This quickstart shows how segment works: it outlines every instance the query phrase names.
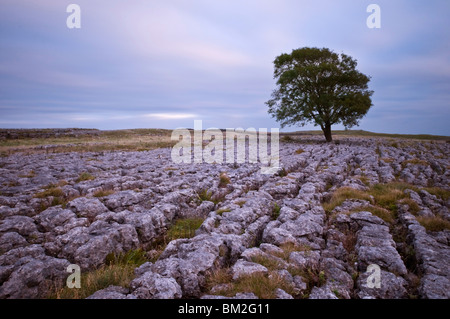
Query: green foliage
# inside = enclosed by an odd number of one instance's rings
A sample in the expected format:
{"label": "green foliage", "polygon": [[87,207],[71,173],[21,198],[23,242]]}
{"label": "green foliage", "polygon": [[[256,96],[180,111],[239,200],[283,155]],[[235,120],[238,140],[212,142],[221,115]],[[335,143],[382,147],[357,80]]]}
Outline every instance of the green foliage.
{"label": "green foliage", "polygon": [[207,190],[208,189],[203,189],[205,190],[202,190],[197,194],[199,199],[203,202],[204,201],[211,201],[212,199],[212,192]]}
{"label": "green foliage", "polygon": [[243,206],[246,202],[246,200],[239,200],[235,202],[233,202],[241,208],[243,207]]}
{"label": "green foliage", "polygon": [[219,177],[219,185],[217,186],[222,187],[227,187],[225,186],[231,183],[230,179],[227,175],[226,173],[221,173]]}
{"label": "green foliage", "polygon": [[436,187],[425,187],[424,190],[425,190],[429,193],[445,201],[448,201],[450,198],[450,191],[442,188]]}
{"label": "green foliage", "polygon": [[273,206],[272,214],[271,216],[272,220],[276,220],[279,217],[281,208],[277,203],[274,203]]}
{"label": "green foliage", "polygon": [[272,94],[272,99],[265,103],[269,106],[269,113],[279,121],[282,127],[289,125],[303,125],[310,123],[320,126],[324,133],[328,142],[331,142],[331,125],[341,123],[346,127],[351,127],[357,125],[359,121],[368,111],[372,104],[371,99],[373,92],[368,89],[369,77],[356,70],[357,61],[345,54],[337,54],[326,48],[304,48],[293,50],[291,54],[282,54],[274,60],[274,77],[277,81],[277,87]]}
{"label": "green foliage", "polygon": [[190,238],[195,236],[195,231],[200,227],[204,220],[205,219],[199,218],[185,218],[181,219],[178,219],[169,229],[167,233],[167,237],[168,241],[181,238]]}
{"label": "green foliage", "polygon": [[100,190],[96,192],[93,195],[93,196],[98,198],[103,197],[105,197],[115,193],[115,191],[113,190]]}
{"label": "green foliage", "polygon": [[145,250],[139,249],[135,249],[137,250],[131,250],[125,253],[122,253],[118,254],[112,253],[108,254],[105,261],[106,265],[132,265],[137,267],[141,265],[147,261],[146,254]]}
{"label": "green foliage", "polygon": [[288,173],[285,168],[282,168],[282,169],[278,171],[278,175],[281,177],[283,177],[287,176]]}
{"label": "green foliage", "polygon": [[437,232],[445,230],[450,230],[450,222],[446,220],[439,216],[435,216],[431,217],[417,217],[417,221],[428,231]]}
{"label": "green foliage", "polygon": [[232,210],[228,208],[221,208],[223,209],[218,209],[216,212],[216,214],[220,216],[224,213],[226,212],[230,212]]}
{"label": "green foliage", "polygon": [[51,187],[43,191],[38,193],[33,196],[36,198],[45,198],[50,196],[57,197],[63,197],[64,195],[64,194],[61,188],[57,187]]}
{"label": "green foliage", "polygon": [[107,255],[104,265],[97,269],[87,272],[81,272],[81,289],[73,288],[71,289],[65,286],[55,286],[51,291],[48,298],[65,299],[83,299],[88,297],[98,290],[104,289],[112,285],[117,286],[128,287],[130,282],[134,279],[134,269],[147,261],[144,250],[139,249],[120,254],[111,253]]}
{"label": "green foliage", "polygon": [[79,176],[76,180],[77,184],[79,182],[91,180],[94,180],[95,178],[94,176],[87,172],[84,172],[79,175]]}

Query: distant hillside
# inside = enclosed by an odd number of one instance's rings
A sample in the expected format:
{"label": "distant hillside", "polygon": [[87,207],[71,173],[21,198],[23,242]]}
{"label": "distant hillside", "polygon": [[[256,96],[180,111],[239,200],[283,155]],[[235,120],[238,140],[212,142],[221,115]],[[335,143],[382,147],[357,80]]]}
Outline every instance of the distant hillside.
{"label": "distant hillside", "polygon": [[[373,137],[396,138],[410,139],[429,140],[450,140],[450,136],[444,136],[425,134],[397,134],[381,133],[377,133],[361,130],[333,130],[331,134],[338,136],[362,136]],[[317,135],[323,135],[323,132],[320,130],[312,130],[308,131],[283,132],[279,134],[283,136],[290,135],[288,136]]]}

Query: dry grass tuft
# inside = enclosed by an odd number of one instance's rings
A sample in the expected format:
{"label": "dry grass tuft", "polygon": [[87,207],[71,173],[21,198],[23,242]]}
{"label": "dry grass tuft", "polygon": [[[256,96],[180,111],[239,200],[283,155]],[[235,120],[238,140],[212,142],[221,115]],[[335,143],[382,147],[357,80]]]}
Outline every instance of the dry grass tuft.
{"label": "dry grass tuft", "polygon": [[417,217],[417,221],[428,231],[435,232],[437,232],[445,230],[450,230],[450,222],[446,220],[439,216],[435,216],[433,217]]}

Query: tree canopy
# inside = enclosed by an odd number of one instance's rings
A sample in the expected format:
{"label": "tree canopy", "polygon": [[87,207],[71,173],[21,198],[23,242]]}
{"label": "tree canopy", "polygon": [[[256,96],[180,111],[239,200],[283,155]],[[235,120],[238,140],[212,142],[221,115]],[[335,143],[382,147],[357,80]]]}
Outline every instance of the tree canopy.
{"label": "tree canopy", "polygon": [[326,48],[304,48],[293,50],[291,54],[282,54],[274,59],[274,77],[277,81],[277,87],[272,94],[272,99],[266,102],[269,108],[268,112],[281,123],[281,127],[296,125],[305,126],[308,122],[321,127],[328,142],[332,142],[331,125],[342,123],[347,128],[358,125],[359,121],[368,111],[372,105],[371,97],[373,93],[367,86],[371,78],[356,70],[357,61],[343,53],[337,54]]}

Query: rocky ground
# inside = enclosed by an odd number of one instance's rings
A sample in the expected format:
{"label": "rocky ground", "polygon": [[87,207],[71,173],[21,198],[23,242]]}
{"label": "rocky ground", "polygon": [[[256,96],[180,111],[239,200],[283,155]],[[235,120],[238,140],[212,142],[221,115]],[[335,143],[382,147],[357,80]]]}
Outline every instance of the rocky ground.
{"label": "rocky ground", "polygon": [[[47,298],[54,285],[64,285],[69,274],[66,270],[69,264],[79,264],[82,275],[101,268],[108,256],[142,248],[150,259],[134,270],[134,279],[125,287],[111,286],[96,292],[88,298],[399,298],[450,298],[450,215],[449,211],[450,143],[440,142],[348,137],[335,144],[320,143],[321,138],[280,143],[281,168],[276,175],[261,175],[259,164],[173,164],[169,148],[138,152],[67,153],[23,155],[19,153],[0,158],[0,298]],[[172,240],[161,248],[161,240],[176,221],[200,217],[203,221],[193,237]],[[379,288],[370,285],[368,265],[379,266],[381,280]]]}

